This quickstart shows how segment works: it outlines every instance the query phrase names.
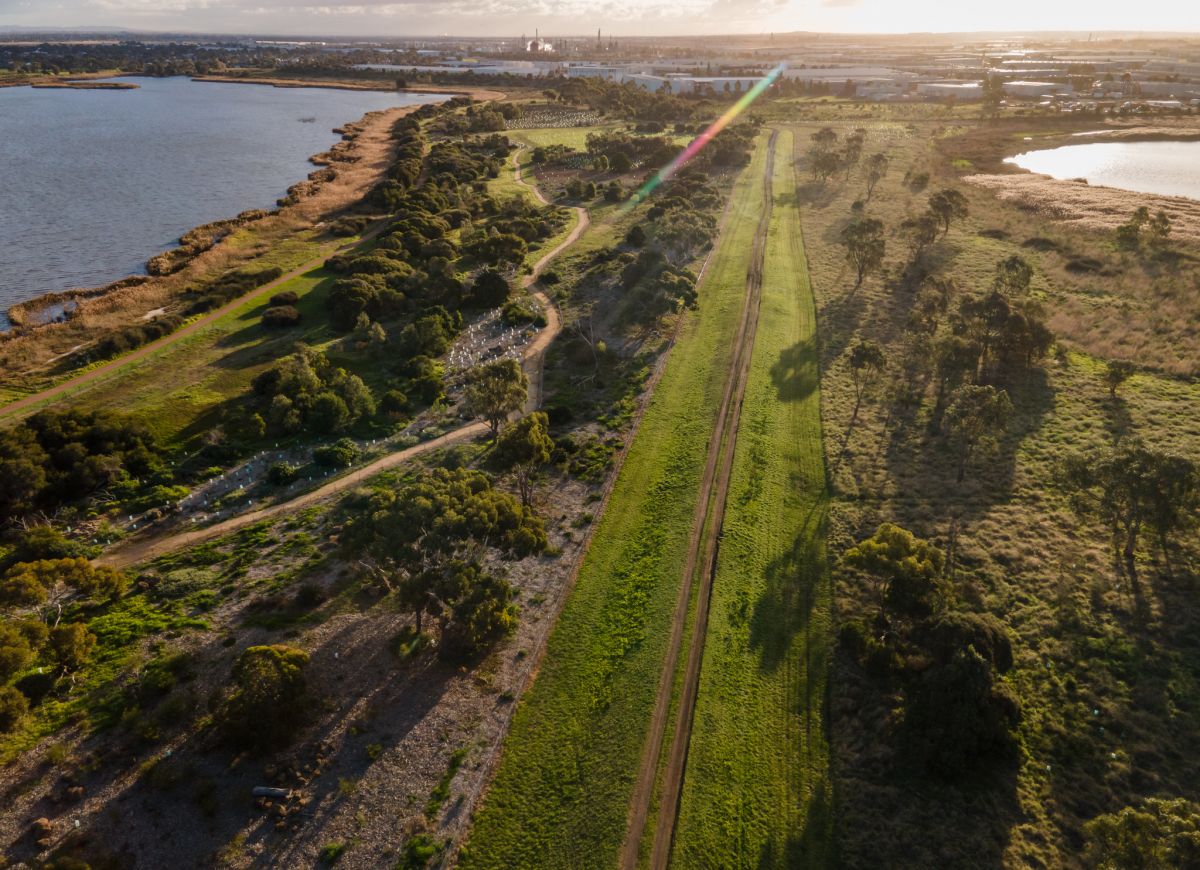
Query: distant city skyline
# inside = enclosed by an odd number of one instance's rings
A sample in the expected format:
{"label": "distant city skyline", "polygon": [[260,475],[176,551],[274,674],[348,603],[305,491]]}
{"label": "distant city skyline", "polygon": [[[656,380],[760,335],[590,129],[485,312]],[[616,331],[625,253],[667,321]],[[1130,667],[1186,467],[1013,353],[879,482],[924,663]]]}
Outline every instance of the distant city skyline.
{"label": "distant city skyline", "polygon": [[544,35],[583,35],[600,28],[610,35],[671,35],[805,31],[856,33],[966,32],[973,31],[1133,31],[1200,32],[1200,6],[1188,6],[1175,0],[1145,0],[1137,4],[1099,4],[1070,0],[1048,4],[1041,0],[1011,0],[1003,4],[946,4],[940,0],[733,0],[411,0],[101,0],[0,0],[0,26],[47,27],[118,27],[140,30],[393,37],[446,35],[491,36],[530,34],[538,27]]}

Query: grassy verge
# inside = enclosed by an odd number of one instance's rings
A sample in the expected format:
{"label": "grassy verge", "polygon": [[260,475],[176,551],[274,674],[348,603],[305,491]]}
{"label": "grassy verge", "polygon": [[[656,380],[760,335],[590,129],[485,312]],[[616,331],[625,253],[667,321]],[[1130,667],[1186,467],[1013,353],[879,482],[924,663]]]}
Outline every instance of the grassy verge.
{"label": "grassy verge", "polygon": [[677,832],[672,864],[681,867],[826,867],[829,828],[828,753],[822,726],[831,606],[823,536],[827,503],[819,400],[814,307],[801,238],[791,155],[791,134],[780,135],[774,181],[775,203],[767,240],[760,316],[735,455]]}
{"label": "grassy verge", "polygon": [[765,151],[761,148],[734,188],[732,217],[700,290],[700,312],[686,324],[633,443],[571,595],[550,638],[541,673],[515,715],[500,769],[477,819],[473,836],[462,858],[461,867],[595,867],[614,863],[624,834],[628,802],[656,692],[705,453],[732,348],[759,203]]}
{"label": "grassy verge", "polygon": [[[76,406],[118,408],[138,416],[166,443],[182,443],[211,421],[207,416],[227,400],[246,391],[253,377],[300,341],[318,345],[332,337],[323,301],[334,276],[319,266],[272,289],[251,295],[244,303],[192,334],[167,344],[146,357],[55,399],[70,398]],[[260,321],[270,296],[284,291],[296,292],[302,319],[298,328],[274,330],[263,327]]]}

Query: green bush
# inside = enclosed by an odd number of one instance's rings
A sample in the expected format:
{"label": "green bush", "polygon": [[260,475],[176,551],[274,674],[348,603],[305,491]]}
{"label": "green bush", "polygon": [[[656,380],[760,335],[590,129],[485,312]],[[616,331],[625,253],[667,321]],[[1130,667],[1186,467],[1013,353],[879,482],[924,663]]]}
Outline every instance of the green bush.
{"label": "green bush", "polygon": [[324,467],[339,468],[349,467],[357,460],[361,452],[356,444],[351,439],[343,438],[333,444],[320,447],[313,451],[313,462]]}
{"label": "green bush", "polygon": [[278,462],[273,464],[268,468],[267,475],[268,482],[276,486],[281,486],[286,485],[296,480],[298,473],[297,468],[285,462]]}
{"label": "green bush", "polygon": [[283,645],[249,647],[239,656],[232,673],[232,687],[218,708],[215,720],[225,738],[237,747],[265,751],[288,744],[305,721],[310,702],[305,674],[309,661],[309,654],[297,648]]}
{"label": "green bush", "polygon": [[15,688],[7,686],[0,686],[0,734],[5,734],[14,730],[28,712],[28,702],[25,696]]}

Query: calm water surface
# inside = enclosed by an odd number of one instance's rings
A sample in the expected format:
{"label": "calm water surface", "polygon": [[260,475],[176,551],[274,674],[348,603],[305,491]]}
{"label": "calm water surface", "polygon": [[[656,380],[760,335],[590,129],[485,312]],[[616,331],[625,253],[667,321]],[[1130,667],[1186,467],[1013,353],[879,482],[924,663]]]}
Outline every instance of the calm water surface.
{"label": "calm water surface", "polygon": [[[431,95],[309,88],[285,89],[257,85],[193,82],[185,78],[133,78],[137,91],[0,88],[0,310],[48,291],[100,285],[130,274],[141,274],[146,259],[173,246],[180,235],[195,226],[255,208],[268,208],[314,168],[306,158],[325,150],[340,138],[331,128],[356,120],[369,111],[442,99]],[[0,314],[0,329],[8,325]]]}
{"label": "calm water surface", "polygon": [[1085,178],[1090,184],[1107,186],[1145,193],[1187,197],[1200,200],[1200,141],[1177,142],[1161,141],[1157,142],[1101,142],[1066,146],[1020,154],[1005,161],[1033,172],[1061,179]]}

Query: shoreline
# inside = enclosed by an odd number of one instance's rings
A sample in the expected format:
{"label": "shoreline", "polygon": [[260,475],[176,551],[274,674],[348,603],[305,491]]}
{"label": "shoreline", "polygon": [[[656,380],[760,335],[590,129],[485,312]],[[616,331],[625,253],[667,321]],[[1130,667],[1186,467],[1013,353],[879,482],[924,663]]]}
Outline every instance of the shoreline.
{"label": "shoreline", "polygon": [[464,96],[482,102],[503,99],[507,96],[506,92],[487,88],[459,87],[444,85],[431,84],[413,88],[397,88],[382,82],[358,82],[331,80],[326,82],[270,77],[231,76],[208,74],[200,76],[191,76],[192,81],[207,82],[266,85],[279,88],[319,88],[339,90],[386,92],[409,94],[427,94],[457,96]]}
{"label": "shoreline", "polygon": [[[224,245],[228,233],[186,259],[182,267],[165,275],[151,275],[145,267],[142,273],[120,277],[101,285],[52,291],[13,304],[4,311],[11,327],[0,331],[0,348],[11,351],[21,343],[33,358],[25,365],[13,366],[9,377],[0,382],[1,387],[14,376],[36,377],[46,374],[45,367],[61,354],[45,338],[78,320],[88,320],[87,314],[120,316],[124,309],[133,309],[138,300],[121,298],[129,290],[160,295],[153,308],[176,301],[179,287],[205,279],[199,275],[209,269],[220,271],[239,267],[254,255],[239,256]],[[279,237],[269,241],[273,245],[315,228],[332,214],[359,203],[389,163],[393,147],[389,130],[397,120],[427,104],[421,103],[371,111],[337,128],[344,134],[326,150],[306,158],[316,171],[298,179],[288,190],[289,194],[306,185],[316,185],[288,205],[266,211],[241,225],[270,223],[266,230],[277,229]],[[64,321],[50,319],[33,323],[40,313],[75,301],[75,317]],[[211,221],[193,228],[181,236],[179,244],[155,256],[182,250],[182,239],[213,225]],[[315,182],[313,177],[331,165],[341,170],[326,182]],[[136,321],[131,310],[121,320],[125,326]],[[81,337],[85,345],[96,337],[72,336],[73,346]],[[352,170],[378,163],[367,173]],[[249,212],[227,220],[236,223]]]}

